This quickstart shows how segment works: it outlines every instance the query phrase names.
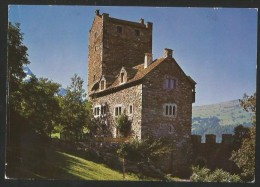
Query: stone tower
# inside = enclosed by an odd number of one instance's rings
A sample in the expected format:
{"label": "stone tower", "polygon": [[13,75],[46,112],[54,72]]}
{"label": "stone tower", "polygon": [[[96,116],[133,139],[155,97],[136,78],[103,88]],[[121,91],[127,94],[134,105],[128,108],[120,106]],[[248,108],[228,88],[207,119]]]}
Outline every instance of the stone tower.
{"label": "stone tower", "polygon": [[107,86],[116,79],[115,78],[122,67],[129,68],[140,64],[143,60],[145,56],[145,53],[152,53],[152,23],[148,22],[146,24],[142,18],[139,22],[132,22],[113,18],[108,16],[109,14],[104,13],[100,16],[99,10],[96,10],[96,14],[91,28],[89,32],[89,53],[88,62],[89,60],[88,69],[88,94],[95,84],[97,82],[103,77],[105,77]]}

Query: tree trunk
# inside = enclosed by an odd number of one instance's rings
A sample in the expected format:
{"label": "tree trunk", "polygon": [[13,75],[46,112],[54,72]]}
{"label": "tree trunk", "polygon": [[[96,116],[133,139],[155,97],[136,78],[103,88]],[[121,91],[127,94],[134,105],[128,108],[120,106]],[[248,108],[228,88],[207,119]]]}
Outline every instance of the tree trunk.
{"label": "tree trunk", "polygon": [[125,159],[123,157],[122,162],[122,166],[123,168],[122,167],[123,171],[123,179],[125,179]]}

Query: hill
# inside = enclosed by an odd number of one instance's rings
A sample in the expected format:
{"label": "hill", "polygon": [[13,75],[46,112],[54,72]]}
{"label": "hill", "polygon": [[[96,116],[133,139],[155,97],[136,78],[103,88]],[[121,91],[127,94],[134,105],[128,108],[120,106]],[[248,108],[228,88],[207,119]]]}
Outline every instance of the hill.
{"label": "hill", "polygon": [[[123,178],[121,173],[117,171],[113,170],[102,164],[93,162],[72,154],[61,151],[48,148],[46,154],[46,159],[42,160],[36,157],[35,155],[31,154],[30,159],[26,159],[21,167],[14,168],[8,177],[22,179],[54,179],[87,180],[133,180],[137,181],[139,178],[132,174],[126,174],[126,178],[124,179]],[[29,150],[32,152],[34,150]]]}
{"label": "hill", "polygon": [[253,125],[251,124],[253,113],[248,112],[244,111],[242,107],[240,105],[239,100],[231,100],[233,101],[229,101],[210,105],[196,106],[195,105],[192,109],[193,114],[192,115],[192,134],[198,134],[203,136],[206,134],[216,134],[217,136],[217,141],[221,141],[221,135],[225,133],[233,133],[234,128],[238,125],[242,124],[242,125],[247,127]]}

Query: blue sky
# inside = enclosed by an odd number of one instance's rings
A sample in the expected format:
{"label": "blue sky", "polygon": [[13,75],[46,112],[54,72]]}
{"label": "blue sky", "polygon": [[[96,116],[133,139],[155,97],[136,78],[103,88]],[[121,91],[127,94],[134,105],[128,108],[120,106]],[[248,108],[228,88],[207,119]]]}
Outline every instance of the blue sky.
{"label": "blue sky", "polygon": [[191,76],[197,82],[196,91],[196,103],[193,105],[202,105],[242,98],[244,93],[253,94],[256,89],[257,38],[257,9],[235,8],[181,8],[169,7],[165,8],[147,7],[113,7],[91,6],[53,6],[11,5],[9,8],[9,21],[21,23],[21,29],[24,34],[24,44],[28,47],[29,59],[31,63],[29,67],[37,77],[46,77],[61,84],[65,89],[70,83],[70,78],[76,73],[82,77],[85,82],[85,90],[87,85],[88,41],[89,30],[93,21],[96,9],[100,9],[101,13],[109,13],[111,17],[138,22],[140,18],[153,23],[153,55],[155,59],[162,56],[164,48],[170,48],[174,50],[174,58],[182,68],[186,74]]}

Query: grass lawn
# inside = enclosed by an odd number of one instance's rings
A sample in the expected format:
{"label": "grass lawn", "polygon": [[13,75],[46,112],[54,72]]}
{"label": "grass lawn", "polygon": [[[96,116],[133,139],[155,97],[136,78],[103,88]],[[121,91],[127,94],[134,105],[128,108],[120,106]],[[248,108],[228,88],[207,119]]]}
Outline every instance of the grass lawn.
{"label": "grass lawn", "polygon": [[133,175],[127,174],[125,179],[122,178],[122,173],[111,169],[102,164],[100,164],[77,157],[67,153],[49,149],[46,154],[46,161],[40,162],[35,158],[30,158],[30,163],[21,167],[15,169],[14,176],[16,178],[26,178],[49,179],[75,179],[79,180],[80,179],[85,180],[139,180],[137,176]]}

